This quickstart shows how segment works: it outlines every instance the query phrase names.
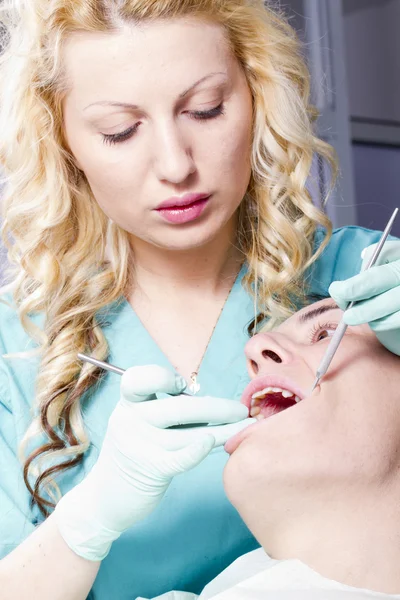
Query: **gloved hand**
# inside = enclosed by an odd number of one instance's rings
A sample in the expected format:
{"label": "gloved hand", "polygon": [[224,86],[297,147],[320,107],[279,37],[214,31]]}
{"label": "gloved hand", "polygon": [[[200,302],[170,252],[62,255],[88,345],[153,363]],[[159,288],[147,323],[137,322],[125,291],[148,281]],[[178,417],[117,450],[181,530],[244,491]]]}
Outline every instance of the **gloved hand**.
{"label": "gloved hand", "polygon": [[[209,454],[213,447],[224,444],[227,439],[255,420],[246,418],[249,410],[240,403],[230,400],[217,398],[180,396],[156,399],[155,391],[178,395],[187,385],[182,378],[163,368],[151,365],[130,368],[123,374],[121,382],[121,397],[111,415],[99,458],[85,479],[62,497],[55,509],[54,514],[61,535],[72,550],[84,558],[95,561],[102,560],[108,553],[112,543],[125,530],[151,513],[161,500],[174,476],[196,466]],[[194,423],[231,423],[226,425],[177,429],[165,429],[172,426]]]}
{"label": "gloved hand", "polygon": [[[344,281],[335,281],[329,288],[329,293],[341,308],[345,309],[348,303],[354,300],[358,302],[354,307],[344,313],[344,322],[349,325],[358,325],[367,322],[382,344],[393,353],[400,355],[400,241],[386,241],[376,264],[368,270]],[[362,269],[364,269],[372,255],[377,244],[366,247],[362,254],[363,260]]]}

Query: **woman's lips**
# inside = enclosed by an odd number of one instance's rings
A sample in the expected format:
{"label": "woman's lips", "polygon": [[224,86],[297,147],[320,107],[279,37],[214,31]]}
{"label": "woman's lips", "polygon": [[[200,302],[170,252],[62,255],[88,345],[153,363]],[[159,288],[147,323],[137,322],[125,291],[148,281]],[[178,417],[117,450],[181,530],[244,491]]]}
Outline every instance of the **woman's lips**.
{"label": "woman's lips", "polygon": [[210,198],[210,195],[205,197],[199,197],[198,199],[194,199],[190,202],[186,204],[177,203],[176,205],[164,206],[159,207],[157,210],[161,217],[167,221],[174,224],[183,224],[191,222],[200,217],[204,210]]}

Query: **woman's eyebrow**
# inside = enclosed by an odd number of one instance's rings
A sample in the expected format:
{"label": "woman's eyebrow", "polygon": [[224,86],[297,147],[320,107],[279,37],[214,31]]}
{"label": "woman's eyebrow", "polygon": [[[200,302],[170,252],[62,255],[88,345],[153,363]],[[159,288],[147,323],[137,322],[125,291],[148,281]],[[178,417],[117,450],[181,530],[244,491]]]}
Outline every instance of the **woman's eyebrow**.
{"label": "woman's eyebrow", "polygon": [[312,319],[325,313],[326,312],[339,309],[338,305],[332,302],[331,304],[325,304],[316,308],[310,310],[298,316],[298,322],[302,324],[307,322]]}
{"label": "woman's eyebrow", "polygon": [[183,98],[192,91],[199,85],[208,79],[217,75],[228,75],[224,72],[216,72],[209,74],[199,80],[189,87],[189,88],[179,95],[179,98]]}
{"label": "woman's eyebrow", "polygon": [[[133,104],[120,102],[110,101],[98,101],[90,104],[83,109],[85,111],[89,108],[96,105],[99,106],[107,106],[123,108],[134,110],[139,109],[139,106]],[[202,83],[208,79],[217,75],[223,75],[227,77],[227,74],[224,72],[215,72],[207,75],[203,77],[190,86],[190,87],[179,95],[179,98],[182,99]]]}

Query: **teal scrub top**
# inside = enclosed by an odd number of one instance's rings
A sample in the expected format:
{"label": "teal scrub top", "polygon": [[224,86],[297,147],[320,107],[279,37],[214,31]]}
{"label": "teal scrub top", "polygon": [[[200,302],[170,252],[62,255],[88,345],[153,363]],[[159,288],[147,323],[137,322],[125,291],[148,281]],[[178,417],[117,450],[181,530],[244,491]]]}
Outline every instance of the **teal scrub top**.
{"label": "teal scrub top", "polygon": [[[103,561],[89,597],[90,600],[132,600],[138,596],[153,597],[172,589],[200,593],[203,587],[239,556],[256,548],[257,543],[227,499],[222,485],[222,472],[228,457],[222,448],[217,448],[196,468],[175,478],[169,488],[163,501],[153,514],[124,533],[113,545],[109,554]],[[21,465],[17,457],[17,447],[29,424],[38,359],[0,358],[0,557],[7,555],[27,537],[42,520],[38,510],[30,508],[29,495],[23,482]],[[229,398],[238,402],[248,381],[243,349],[248,339],[247,327],[254,317],[254,303],[240,283],[245,272],[245,266],[236,280],[216,327],[199,370],[200,394]],[[141,323],[128,302],[124,302],[105,311],[104,331],[110,347],[109,362],[124,368],[134,365],[156,364],[173,368]],[[342,280],[359,273],[362,249],[378,240],[380,233],[352,226],[335,231],[329,244],[309,275],[311,293],[327,297],[329,284],[335,280]],[[92,443],[82,463],[59,480],[61,491],[65,493],[83,479],[98,457],[109,417],[119,398],[120,375],[107,373],[99,387],[87,394],[83,403],[83,418]],[[0,304],[0,353],[20,352],[34,347],[11,308]],[[321,243],[324,233],[319,231],[316,237],[316,246]]]}

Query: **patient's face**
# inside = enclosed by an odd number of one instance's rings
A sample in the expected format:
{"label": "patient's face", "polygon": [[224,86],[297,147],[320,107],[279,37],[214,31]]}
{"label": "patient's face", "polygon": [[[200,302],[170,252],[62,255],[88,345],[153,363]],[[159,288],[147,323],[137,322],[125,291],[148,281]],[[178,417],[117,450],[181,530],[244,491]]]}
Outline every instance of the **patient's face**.
{"label": "patient's face", "polygon": [[[231,455],[225,470],[224,478],[227,495],[260,540],[259,520],[280,510],[286,504],[287,511],[309,510],[316,497],[331,501],[337,493],[343,498],[343,491],[351,489],[362,496],[373,486],[382,488],[396,477],[400,467],[400,358],[392,354],[383,347],[368,326],[349,327],[324,378],[310,396],[310,390],[314,381],[317,368],[343,313],[330,298],[314,304],[298,312],[272,332],[256,335],[246,345],[246,356],[252,381],[244,392],[242,400],[260,420],[227,442],[225,448]],[[285,390],[284,395],[275,388]]]}

